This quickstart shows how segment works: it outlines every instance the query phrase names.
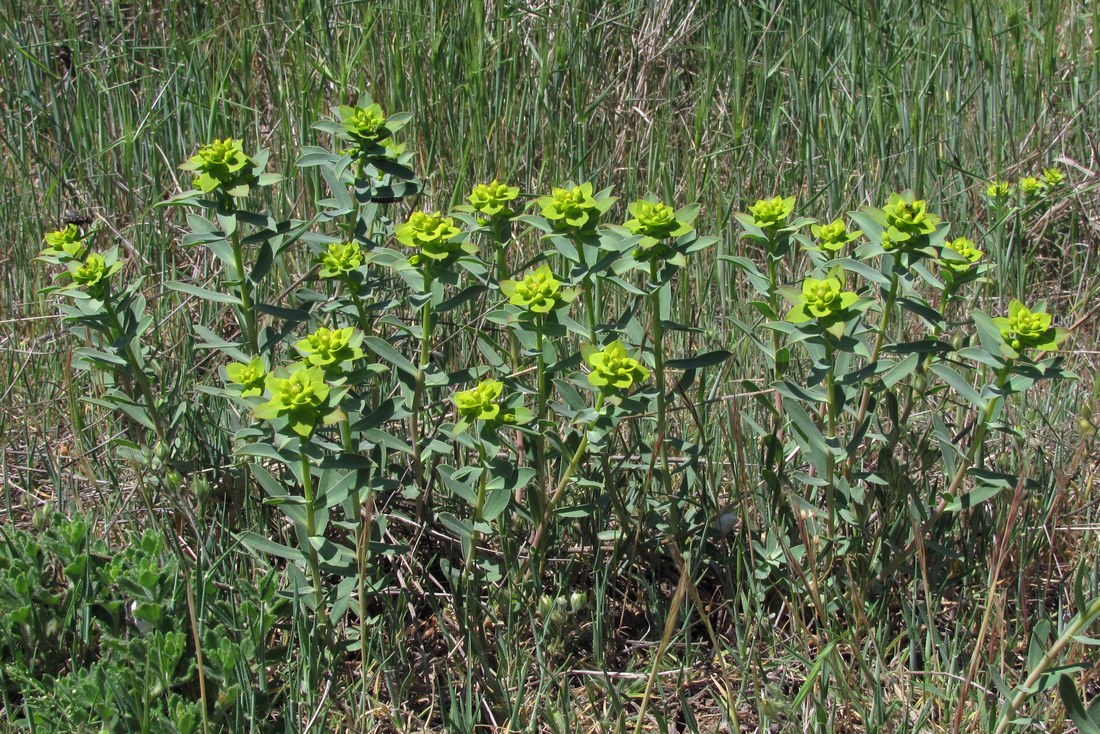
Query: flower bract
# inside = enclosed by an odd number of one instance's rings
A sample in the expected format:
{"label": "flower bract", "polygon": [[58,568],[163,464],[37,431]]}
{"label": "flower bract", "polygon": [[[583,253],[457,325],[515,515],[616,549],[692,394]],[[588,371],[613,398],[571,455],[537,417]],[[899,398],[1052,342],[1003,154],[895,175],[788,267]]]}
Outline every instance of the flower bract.
{"label": "flower bract", "polygon": [[464,253],[471,254],[477,251],[475,246],[456,240],[462,232],[454,223],[453,218],[442,216],[439,212],[431,213],[417,211],[412,214],[407,221],[396,229],[395,236],[402,244],[420,250],[415,257],[414,264],[436,262],[443,263]]}
{"label": "flower bract", "polygon": [[508,297],[511,304],[520,307],[537,314],[547,314],[557,307],[563,299],[562,283],[555,278],[548,265],[543,265],[533,272],[528,274],[520,281],[505,280],[500,283],[501,292]]}
{"label": "flower bract", "polygon": [[986,188],[985,193],[988,198],[995,201],[1001,201],[1008,198],[1012,192],[1012,185],[1006,181],[1000,180],[993,180]]}
{"label": "flower bract", "polygon": [[762,229],[781,227],[793,211],[796,203],[795,197],[785,197],[777,196],[770,199],[760,199],[753,205],[749,207],[749,212],[752,216],[754,225]]}
{"label": "flower bract", "polygon": [[257,396],[263,394],[266,372],[262,357],[256,357],[247,363],[234,362],[226,365],[226,374],[229,382],[241,387],[241,397]]}
{"label": "flower bract", "polygon": [[949,257],[942,257],[940,262],[943,267],[955,274],[961,274],[968,271],[983,258],[984,252],[978,249],[972,241],[965,237],[960,237],[952,241],[947,241],[944,246],[944,253]]}
{"label": "flower bract", "polygon": [[362,250],[358,242],[351,241],[343,243],[333,243],[321,254],[319,259],[321,267],[318,275],[323,278],[334,278],[345,277],[363,264],[364,259]]}
{"label": "flower bract", "polygon": [[1039,195],[1045,187],[1045,183],[1038,178],[1032,176],[1028,176],[1020,179],[1018,183],[1018,187],[1022,195],[1026,198],[1032,198]]}
{"label": "flower bract", "polygon": [[803,282],[802,293],[798,302],[787,315],[786,320],[796,324],[814,319],[822,322],[833,321],[847,316],[851,307],[856,304],[859,299],[856,293],[849,291],[843,291],[840,279],[829,277],[822,279],[806,278]]}
{"label": "flower bract", "polygon": [[255,162],[243,151],[242,140],[227,138],[223,140],[215,140],[211,143],[200,148],[197,154],[181,165],[180,169],[195,172],[194,186],[205,194],[218,190],[230,195],[240,194],[239,188],[243,185],[247,194],[247,186],[255,180],[251,169]]}
{"label": "flower bract", "polygon": [[470,390],[456,392],[452,397],[461,418],[468,421],[477,420],[494,420],[499,416],[501,408],[497,401],[503,389],[503,382],[491,379],[486,379]]}
{"label": "flower bract", "polygon": [[520,189],[495,180],[487,184],[476,184],[467,199],[471,208],[475,211],[487,217],[510,217],[513,213],[510,203],[518,197]]}
{"label": "flower bract", "polygon": [[628,356],[624,346],[617,340],[607,345],[600,351],[594,351],[587,355],[586,360],[592,371],[587,375],[591,385],[605,391],[625,390],[649,377],[649,371],[638,360]]}
{"label": "flower bract", "polygon": [[845,223],[840,218],[829,223],[821,225],[815,224],[811,226],[811,233],[817,240],[817,244],[821,251],[831,253],[838,253],[849,243],[862,235],[862,231],[848,232]]}
{"label": "flower bract", "polygon": [[600,214],[609,208],[614,199],[608,197],[602,201],[595,198],[592,184],[587,182],[570,188],[553,188],[550,196],[541,197],[537,200],[543,216],[559,228],[564,227],[578,230],[594,227]]}
{"label": "flower bract", "polygon": [[325,382],[323,370],[319,367],[303,365],[299,365],[285,378],[278,377],[273,373],[269,374],[265,381],[270,397],[269,401],[257,407],[253,414],[260,419],[271,420],[286,417],[293,431],[303,437],[307,437],[312,433],[323,414],[329,394],[329,388]]}
{"label": "flower bract", "polygon": [[1069,335],[1066,330],[1053,327],[1051,315],[1042,310],[1032,310],[1014,298],[1010,303],[1007,316],[994,318],[993,322],[1000,330],[1002,337],[1011,348],[1018,351],[1029,347],[1041,351],[1052,351],[1057,349],[1059,343]]}
{"label": "flower bract", "polygon": [[1052,168],[1044,168],[1042,174],[1043,180],[1045,184],[1051,187],[1056,187],[1063,183],[1066,175],[1058,168],[1050,167]]}
{"label": "flower bract", "polygon": [[[935,231],[936,224],[940,221],[938,216],[927,211],[927,203],[923,200],[915,200],[899,194],[893,194],[884,208],[886,223],[889,228],[896,231],[894,237],[895,241],[915,237],[926,236]],[[900,233],[906,237],[898,237],[896,233]]]}
{"label": "flower bract", "polygon": [[39,257],[62,260],[79,260],[84,258],[86,254],[84,243],[85,234],[74,224],[69,224],[63,229],[48,233],[43,237],[47,247],[40,253]]}
{"label": "flower bract", "polygon": [[320,327],[312,333],[294,344],[295,349],[302,355],[309,364],[327,369],[340,367],[344,363],[363,357],[364,353],[359,346],[362,340],[362,334],[351,327],[332,330],[326,327]]}

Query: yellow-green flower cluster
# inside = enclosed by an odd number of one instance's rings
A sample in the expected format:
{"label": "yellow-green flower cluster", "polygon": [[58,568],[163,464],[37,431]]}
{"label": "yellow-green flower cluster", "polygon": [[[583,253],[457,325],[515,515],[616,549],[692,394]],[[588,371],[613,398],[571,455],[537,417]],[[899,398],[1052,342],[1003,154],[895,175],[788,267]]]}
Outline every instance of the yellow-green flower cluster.
{"label": "yellow-green flower cluster", "polygon": [[600,351],[594,351],[586,356],[586,361],[591,368],[588,378],[590,384],[605,392],[611,392],[628,389],[635,384],[648,378],[650,372],[638,360],[628,356],[624,346],[617,340],[607,345]]}
{"label": "yellow-green flower cluster", "polygon": [[500,287],[503,294],[508,297],[511,304],[525,309],[536,314],[547,314],[559,306],[566,297],[561,288],[562,283],[556,279],[548,265],[543,265],[519,281],[505,280],[500,282]]}
{"label": "yellow-green flower cluster", "polygon": [[491,379],[486,379],[470,390],[456,392],[452,398],[456,406],[459,416],[465,421],[481,420],[490,421],[498,418],[501,409],[501,405],[497,402],[503,390],[503,382]]}
{"label": "yellow-green flower cluster", "polygon": [[550,196],[541,197],[536,201],[541,208],[542,216],[558,227],[564,226],[576,230],[594,227],[600,214],[609,209],[614,199],[606,198],[601,201],[595,197],[592,184],[587,182],[570,188],[553,188]]}
{"label": "yellow-green flower cluster", "polygon": [[236,187],[250,185],[254,180],[252,169],[254,162],[243,150],[242,140],[227,138],[223,140],[215,140],[211,143],[200,148],[197,154],[181,165],[180,169],[195,172],[194,186],[206,195],[218,189],[229,195],[237,195]]}
{"label": "yellow-green flower cluster", "polygon": [[858,302],[858,295],[850,291],[843,291],[840,280],[832,277],[822,279],[806,278],[803,283],[802,292],[799,300],[786,316],[786,320],[796,324],[815,319],[821,322],[829,322],[848,316],[850,308]]}
{"label": "yellow-green flower cluster", "polygon": [[947,256],[940,259],[941,266],[955,275],[960,275],[969,271],[983,258],[984,252],[978,249],[973,241],[964,236],[951,241],[945,242],[943,252]]}
{"label": "yellow-green flower cluster", "polygon": [[760,199],[753,205],[749,207],[749,212],[752,216],[754,225],[762,229],[777,228],[782,226],[795,208],[796,197],[784,197],[777,196],[770,199]]}
{"label": "yellow-green flower cluster", "polygon": [[84,258],[87,254],[84,242],[86,236],[84,232],[74,224],[69,224],[63,229],[48,233],[43,237],[47,247],[40,252],[39,257],[55,262],[64,262],[70,260],[79,260]]}
{"label": "yellow-green flower cluster", "polygon": [[256,357],[247,363],[236,362],[226,365],[226,375],[230,383],[240,386],[240,393],[241,397],[258,396],[263,393],[266,375],[265,366],[261,357]]}
{"label": "yellow-green flower cluster", "polygon": [[519,188],[510,186],[495,179],[487,184],[476,184],[467,199],[471,208],[476,212],[487,218],[504,218],[511,217],[514,213],[510,205],[519,195]]}
{"label": "yellow-green flower cluster", "polygon": [[676,211],[663,202],[642,200],[633,202],[628,205],[628,211],[632,217],[624,223],[624,227],[628,229],[632,234],[648,237],[658,240],[678,237],[690,231],[692,227],[690,223],[678,220],[676,216]]}
{"label": "yellow-green flower cluster", "polygon": [[849,233],[843,220],[837,219],[827,224],[817,225],[811,225],[811,234],[816,238],[818,247],[821,251],[833,254],[840,252],[846,245],[862,235],[862,230]]}
{"label": "yellow-green flower cluster", "polygon": [[1050,168],[1044,168],[1042,174],[1045,185],[1053,188],[1059,186],[1064,182],[1065,176],[1063,172],[1057,168],[1052,167]]}
{"label": "yellow-green flower cluster", "polygon": [[1020,179],[1018,183],[1018,187],[1022,195],[1026,198],[1034,198],[1041,194],[1044,187],[1044,183],[1036,177],[1028,176]]}
{"label": "yellow-green flower cluster", "polygon": [[358,242],[351,241],[342,243],[331,243],[319,258],[320,265],[319,276],[323,278],[343,278],[360,267],[363,263],[364,259],[362,250]]}
{"label": "yellow-green flower cluster", "polygon": [[1009,182],[1002,180],[994,180],[987,185],[985,192],[987,197],[995,202],[1007,199],[1012,193],[1013,188]]}
{"label": "yellow-green flower cluster", "polygon": [[442,263],[457,257],[463,253],[473,254],[477,248],[457,239],[462,232],[455,224],[452,217],[443,217],[440,212],[431,213],[417,211],[410,216],[409,220],[396,229],[395,236],[402,244],[420,251],[409,260],[415,264]]}
{"label": "yellow-green flower cluster", "polygon": [[886,223],[890,229],[893,241],[897,243],[911,238],[925,236],[931,234],[939,220],[938,216],[927,211],[927,203],[923,200],[915,200],[899,194],[893,194],[884,208]]}
{"label": "yellow-green flower cluster", "polygon": [[361,147],[378,143],[389,134],[385,126],[386,120],[380,105],[376,104],[371,104],[364,107],[341,106],[337,108],[346,137]]}
{"label": "yellow-green flower cluster", "polygon": [[320,367],[299,364],[290,373],[288,377],[282,378],[271,372],[266,378],[265,383],[270,397],[268,401],[255,408],[254,415],[259,419],[272,421],[285,416],[289,425],[294,432],[303,437],[311,435],[326,411],[329,394],[329,388],[324,379],[324,372]]}
{"label": "yellow-green flower cluster", "polygon": [[1007,317],[994,318],[993,322],[1000,330],[1002,338],[1013,349],[1018,351],[1029,347],[1041,351],[1053,351],[1068,334],[1065,330],[1053,327],[1051,315],[1042,310],[1032,310],[1014,298],[1010,303]]}
{"label": "yellow-green flower cluster", "polygon": [[67,274],[71,281],[66,290],[80,289],[93,298],[102,298],[106,292],[110,277],[122,267],[121,262],[111,261],[98,253],[89,253],[83,261],[73,260],[69,262]]}
{"label": "yellow-green flower cluster", "polygon": [[326,327],[319,327],[312,333],[294,344],[295,349],[302,355],[308,364],[331,370],[339,370],[346,363],[362,358],[365,354],[359,346],[362,341],[362,334],[352,327],[347,327],[333,330]]}

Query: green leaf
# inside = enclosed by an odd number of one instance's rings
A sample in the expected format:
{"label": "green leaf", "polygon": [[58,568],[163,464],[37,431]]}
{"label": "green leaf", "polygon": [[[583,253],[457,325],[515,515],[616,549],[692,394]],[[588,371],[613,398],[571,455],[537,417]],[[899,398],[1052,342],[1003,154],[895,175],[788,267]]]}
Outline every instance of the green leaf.
{"label": "green leaf", "polygon": [[411,376],[415,376],[418,371],[415,365],[401,354],[387,341],[375,336],[364,337],[363,346],[375,354],[380,358],[401,370]]}
{"label": "green leaf", "polygon": [[512,498],[512,494],[508,487],[502,486],[491,490],[486,498],[482,511],[482,518],[487,522],[491,522],[503,513],[508,507]]}
{"label": "green leaf", "polygon": [[665,361],[665,367],[672,369],[699,369],[714,366],[723,363],[733,356],[732,352],[724,350],[709,351],[711,352],[700,353],[688,358],[672,359]]}
{"label": "green leaf", "polygon": [[955,370],[945,364],[939,363],[931,365],[930,370],[958,393],[962,397],[980,411],[985,411],[986,403],[975,388],[968,382]]}
{"label": "green leaf", "polygon": [[1091,715],[1090,711],[1086,711],[1072,679],[1068,674],[1063,673],[1060,677],[1058,683],[1059,694],[1066,709],[1067,714],[1077,727],[1081,734],[1100,734],[1100,720]]}
{"label": "green leaf", "polygon": [[228,294],[210,290],[184,282],[174,281],[170,281],[165,284],[169,289],[199,298],[208,301],[227,304],[240,305],[240,300],[236,295]]}
{"label": "green leaf", "polygon": [[242,544],[251,549],[260,553],[296,562],[304,565],[307,560],[305,554],[299,549],[289,547],[275,542],[264,536],[251,532],[244,532],[237,535]]}
{"label": "green leaf", "polygon": [[995,496],[1006,488],[1002,485],[979,485],[973,489],[958,496],[949,501],[945,507],[945,512],[958,512],[969,509],[978,505]]}

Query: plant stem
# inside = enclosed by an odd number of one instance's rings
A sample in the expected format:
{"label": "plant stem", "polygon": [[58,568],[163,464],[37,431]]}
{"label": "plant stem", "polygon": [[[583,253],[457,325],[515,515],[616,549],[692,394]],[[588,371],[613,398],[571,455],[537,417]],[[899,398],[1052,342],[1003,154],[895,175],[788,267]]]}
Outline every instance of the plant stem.
{"label": "plant stem", "polygon": [[[426,370],[430,363],[432,324],[432,275],[430,265],[425,267],[423,272],[425,301],[421,308],[421,346],[410,416],[414,479],[417,487],[423,492],[425,488],[424,468],[420,444],[420,412],[425,386]],[[418,509],[422,515],[424,508],[424,498],[422,493],[418,503]]]}
{"label": "plant stem", "polygon": [[314,490],[312,480],[310,462],[306,451],[307,441],[303,436],[299,442],[300,464],[301,477],[305,507],[305,522],[307,554],[310,568],[315,597],[318,618],[322,627],[327,627],[327,612],[325,608],[322,588],[318,554],[312,542],[312,538],[316,536],[315,505]]}
{"label": "plant stem", "polygon": [[659,272],[659,262],[655,259],[651,261],[650,272],[651,285],[653,289],[649,297],[652,323],[655,379],[657,386],[657,438],[662,466],[662,481],[666,495],[670,498],[672,491],[666,437],[667,406],[666,401],[666,383],[664,367],[663,328],[661,317],[661,288],[658,282]]}
{"label": "plant stem", "polygon": [[255,356],[259,354],[257,329],[255,312],[253,304],[250,279],[244,269],[243,252],[239,229],[235,229],[230,239],[233,251],[235,268],[238,276],[237,285],[241,306],[241,314],[240,325],[249,349],[250,356]]}
{"label": "plant stem", "polygon": [[[532,559],[536,558],[540,552],[545,530],[553,513],[588,446],[588,438],[587,434],[588,424],[586,424],[580,442],[569,463],[561,476],[553,494],[545,506],[530,544],[531,548],[525,567],[517,577],[526,581],[529,577]],[[595,402],[594,411],[598,414],[602,408],[604,401],[604,395],[602,391]]]}
{"label": "plant stem", "polygon": [[123,356],[128,364],[134,379],[145,402],[158,440],[168,449],[168,436],[160,414],[156,407],[156,401],[143,366],[139,363],[133,350],[131,341],[126,336],[125,330],[114,308],[113,302],[106,296],[104,302],[104,310],[108,317],[113,334],[111,341],[125,340],[125,346],[123,350]]}
{"label": "plant stem", "polygon": [[546,480],[545,451],[545,437],[542,427],[542,423],[545,418],[547,405],[546,366],[545,351],[544,322],[541,318],[536,327],[536,375],[537,387],[536,416],[537,436],[534,443],[537,478],[540,496],[545,496]]}

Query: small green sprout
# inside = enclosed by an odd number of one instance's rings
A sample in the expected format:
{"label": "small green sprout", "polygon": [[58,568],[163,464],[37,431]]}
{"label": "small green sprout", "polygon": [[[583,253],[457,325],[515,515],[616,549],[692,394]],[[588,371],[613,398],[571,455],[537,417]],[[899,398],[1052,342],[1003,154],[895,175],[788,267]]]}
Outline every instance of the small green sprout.
{"label": "small green sprout", "polygon": [[993,319],[993,323],[1000,329],[1002,338],[1015,351],[1030,348],[1040,351],[1055,351],[1060,343],[1068,337],[1068,330],[1052,326],[1052,316],[1046,312],[1043,306],[1033,311],[1014,298],[1010,303],[1007,317],[998,317]]}
{"label": "small green sprout", "polygon": [[945,242],[942,254],[946,256],[940,258],[940,265],[956,275],[960,275],[967,272],[984,257],[984,252],[978,249],[973,241],[964,236],[951,241]]}
{"label": "small green sprout", "polygon": [[796,201],[795,197],[785,197],[777,196],[773,198],[758,200],[755,204],[749,207],[749,212],[752,216],[754,225],[762,229],[777,228],[782,226],[794,210]]}
{"label": "small green sprout", "polygon": [[811,226],[811,234],[816,238],[818,247],[821,251],[832,254],[837,254],[848,244],[863,234],[860,229],[853,232],[848,232],[844,221],[839,218],[830,223],[821,225],[815,224]]}
{"label": "small green sprout", "polygon": [[440,212],[430,213],[419,211],[413,213],[407,221],[396,229],[395,236],[402,244],[420,251],[409,259],[415,265],[422,264],[443,263],[464,254],[476,254],[476,246],[456,239],[463,233],[454,223],[453,218],[442,216]]}
{"label": "small green sprout", "polygon": [[320,327],[312,333],[294,344],[295,349],[301,354],[310,365],[321,367],[327,370],[338,370],[343,364],[362,358],[365,354],[360,347],[363,337],[362,333],[351,327],[332,330],[326,327]]}
{"label": "small green sprout", "polygon": [[599,215],[608,210],[615,200],[613,197],[595,197],[591,183],[587,182],[568,188],[554,187],[550,196],[539,197],[536,202],[541,208],[542,215],[556,227],[578,230],[595,228]]}
{"label": "small green sprout", "polygon": [[505,280],[500,282],[501,292],[508,297],[511,304],[525,309],[535,314],[548,314],[570,298],[572,294],[568,291],[562,291],[562,282],[556,279],[548,265],[543,265],[519,281]]}
{"label": "small green sprout", "polygon": [[503,389],[503,382],[491,379],[486,379],[470,390],[456,392],[452,398],[462,422],[471,422],[475,420],[491,421],[497,419],[500,414],[501,407],[498,401]]}
{"label": "small green sprout", "polygon": [[510,203],[518,198],[520,189],[495,179],[487,184],[476,184],[468,198],[469,209],[480,214],[487,219],[498,218],[510,218],[514,213]]}
{"label": "small green sprout", "polygon": [[604,392],[613,392],[626,389],[648,378],[650,373],[638,360],[628,356],[624,346],[617,340],[612,342],[599,351],[593,350],[586,355],[586,361],[592,370],[588,375],[589,383]]}
{"label": "small green sprout", "polygon": [[814,319],[821,323],[832,323],[850,316],[850,309],[860,300],[856,293],[842,290],[841,281],[837,278],[829,277],[822,279],[806,278],[803,282],[802,292],[798,301],[788,313],[785,320],[792,323],[801,323]]}
{"label": "small green sprout", "polygon": [[243,151],[242,140],[227,138],[223,140],[215,139],[212,143],[202,146],[196,155],[180,166],[181,170],[191,171],[195,173],[194,186],[206,195],[218,189],[229,196],[247,196],[249,185],[255,181],[252,168],[256,163]]}
{"label": "small green sprout", "polygon": [[240,395],[243,397],[258,396],[263,393],[266,375],[265,366],[261,357],[256,357],[247,363],[234,362],[226,365],[226,375],[230,383],[241,387]]}
{"label": "small green sprout", "polygon": [[331,243],[319,258],[320,267],[319,274],[320,278],[345,278],[363,264],[364,260],[362,249],[358,242],[350,241],[342,243]]}
{"label": "small green sprout", "polygon": [[286,379],[278,377],[273,373],[268,374],[265,381],[267,389],[271,397],[268,401],[255,408],[254,414],[257,419],[273,421],[286,416],[292,430],[303,438],[311,435],[323,415],[329,395],[329,388],[324,379],[324,372],[320,367],[298,364]]}

